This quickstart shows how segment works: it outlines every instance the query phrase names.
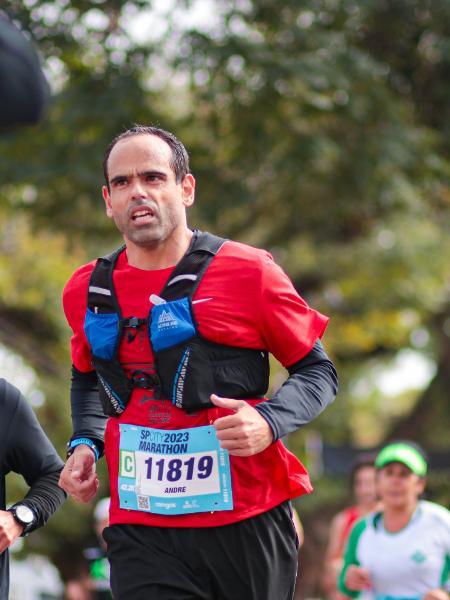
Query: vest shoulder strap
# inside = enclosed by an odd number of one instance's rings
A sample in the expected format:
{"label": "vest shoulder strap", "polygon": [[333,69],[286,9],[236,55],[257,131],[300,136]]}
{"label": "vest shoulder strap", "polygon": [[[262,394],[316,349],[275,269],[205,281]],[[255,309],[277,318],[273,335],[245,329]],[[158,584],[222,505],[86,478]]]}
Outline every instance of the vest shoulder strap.
{"label": "vest shoulder strap", "polygon": [[88,290],[88,308],[95,313],[116,313],[121,315],[120,307],[117,301],[112,278],[115,265],[119,255],[125,250],[125,245],[123,245],[111,253],[98,259],[90,278]]}
{"label": "vest shoulder strap", "polygon": [[[164,299],[168,301],[187,296],[191,298],[196,290],[206,269],[221,247],[227,240],[209,233],[194,230],[194,234],[190,245],[186,253],[176,266],[160,295]],[[88,308],[95,313],[116,313],[121,317],[121,311],[117,299],[113,283],[113,271],[119,255],[125,250],[125,244],[111,253],[98,259],[90,278],[88,290]]]}
{"label": "vest shoulder strap", "polygon": [[194,234],[189,248],[181,260],[179,261],[169,279],[160,294],[162,298],[168,301],[187,296],[192,298],[206,270],[210,263],[222,246],[227,240],[209,233],[194,230]]}

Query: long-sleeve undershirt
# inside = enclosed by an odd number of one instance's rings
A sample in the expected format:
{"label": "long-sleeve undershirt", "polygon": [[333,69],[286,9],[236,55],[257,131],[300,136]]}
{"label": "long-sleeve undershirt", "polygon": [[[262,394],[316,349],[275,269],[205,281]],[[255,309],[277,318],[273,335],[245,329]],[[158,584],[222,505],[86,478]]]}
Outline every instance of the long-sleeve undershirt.
{"label": "long-sleeve undershirt", "polygon": [[[0,378],[0,509],[5,510],[5,476],[12,471],[22,475],[30,488],[22,503],[31,508],[36,516],[36,521],[33,530],[45,524],[49,518],[65,500],[66,494],[58,485],[59,474],[63,466],[62,461],[41,427],[33,411],[19,390],[5,380]],[[8,560],[6,552],[0,555],[0,600],[7,598],[8,576]]]}
{"label": "long-sleeve undershirt", "polygon": [[[255,407],[270,425],[274,436],[274,441],[294,431],[310,422],[320,414],[336,397],[338,382],[335,368],[318,340],[311,351],[303,358],[288,368],[289,376],[273,397],[259,404]],[[107,418],[104,415],[98,395],[98,383],[95,371],[84,373],[73,367],[71,393],[72,416],[74,432],[73,439],[87,437],[95,442],[100,452],[103,451],[103,434]]]}

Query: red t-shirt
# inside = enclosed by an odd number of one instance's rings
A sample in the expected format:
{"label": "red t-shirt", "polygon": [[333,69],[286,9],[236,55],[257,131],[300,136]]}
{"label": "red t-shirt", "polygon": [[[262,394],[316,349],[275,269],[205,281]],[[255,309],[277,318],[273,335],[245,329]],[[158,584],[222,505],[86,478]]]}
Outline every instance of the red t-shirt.
{"label": "red t-shirt", "polygon": [[[328,318],[310,308],[297,293],[288,277],[267,252],[240,243],[228,241],[222,247],[206,271],[194,296],[194,311],[201,335],[211,341],[227,345],[268,350],[285,366],[290,366],[306,355],[326,328]],[[166,400],[153,400],[151,390],[134,389],[129,404],[121,416],[108,419],[105,436],[105,453],[108,465],[111,491],[110,523],[132,523],[156,526],[181,527],[200,527],[225,525],[262,513],[286,500],[313,491],[308,474],[298,459],[278,440],[261,453],[248,457],[230,456],[234,510],[182,515],[163,515],[120,509],[117,490],[118,472],[119,424],[124,423],[171,430],[208,425],[229,412],[223,409],[211,408],[189,415]],[[160,294],[174,267],[147,271],[129,265],[124,251],[119,257],[113,275],[116,294],[124,317],[147,317],[151,308],[150,294]],[[83,328],[87,305],[87,292],[90,276],[96,262],[92,262],[79,268],[66,285],[63,296],[64,312],[73,331],[71,346],[73,365],[82,372],[92,371],[91,352]],[[154,369],[152,352],[146,328],[141,328],[133,339],[122,338],[119,350],[119,359],[126,372],[138,369],[150,372]],[[262,400],[248,400],[254,405]]]}
{"label": "red t-shirt", "polygon": [[347,508],[342,511],[343,519],[343,525],[339,543],[339,553],[343,558],[347,542],[349,536],[353,526],[357,520],[363,516],[361,510],[356,506],[352,506]]}

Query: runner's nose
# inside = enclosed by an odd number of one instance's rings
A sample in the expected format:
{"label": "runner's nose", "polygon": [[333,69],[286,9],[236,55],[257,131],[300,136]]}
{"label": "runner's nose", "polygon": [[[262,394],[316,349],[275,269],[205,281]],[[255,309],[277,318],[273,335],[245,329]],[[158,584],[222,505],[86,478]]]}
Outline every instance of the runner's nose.
{"label": "runner's nose", "polygon": [[144,187],[140,179],[135,179],[132,181],[131,190],[131,197],[133,200],[144,199],[146,198],[146,195]]}

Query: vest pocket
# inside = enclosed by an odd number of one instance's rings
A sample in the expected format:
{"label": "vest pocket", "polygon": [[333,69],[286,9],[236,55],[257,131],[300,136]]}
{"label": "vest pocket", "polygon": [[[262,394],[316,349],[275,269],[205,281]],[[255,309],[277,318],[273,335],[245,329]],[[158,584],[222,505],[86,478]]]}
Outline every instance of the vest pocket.
{"label": "vest pocket", "polygon": [[125,409],[131,395],[132,389],[132,385],[130,381],[127,377],[122,367],[117,359],[109,360],[105,360],[94,356],[92,360],[99,382],[99,395],[105,415],[112,416],[119,416]]}
{"label": "vest pocket", "polygon": [[186,296],[185,298],[180,299],[153,306],[150,315],[150,336],[153,350],[156,352],[161,351],[178,344],[192,337],[197,332],[193,323],[190,307],[189,300]]}
{"label": "vest pocket", "polygon": [[252,349],[227,347],[226,351],[222,349],[222,357],[218,360],[212,357],[211,361],[214,380],[216,384],[217,389],[216,393],[221,396],[230,398],[241,399],[249,398],[254,399],[262,397],[267,393],[269,382],[269,364],[267,352]]}
{"label": "vest pocket", "polygon": [[213,406],[210,400],[210,395],[215,392],[215,384],[209,358],[209,349],[196,337],[187,342],[155,353],[157,370],[162,382],[163,396],[170,400],[176,406],[188,412],[204,408],[209,408]]}
{"label": "vest pocket", "polygon": [[106,360],[111,360],[115,353],[118,342],[119,322],[119,316],[115,313],[95,313],[88,308],[85,317],[84,328],[85,334],[92,350],[93,355]]}

